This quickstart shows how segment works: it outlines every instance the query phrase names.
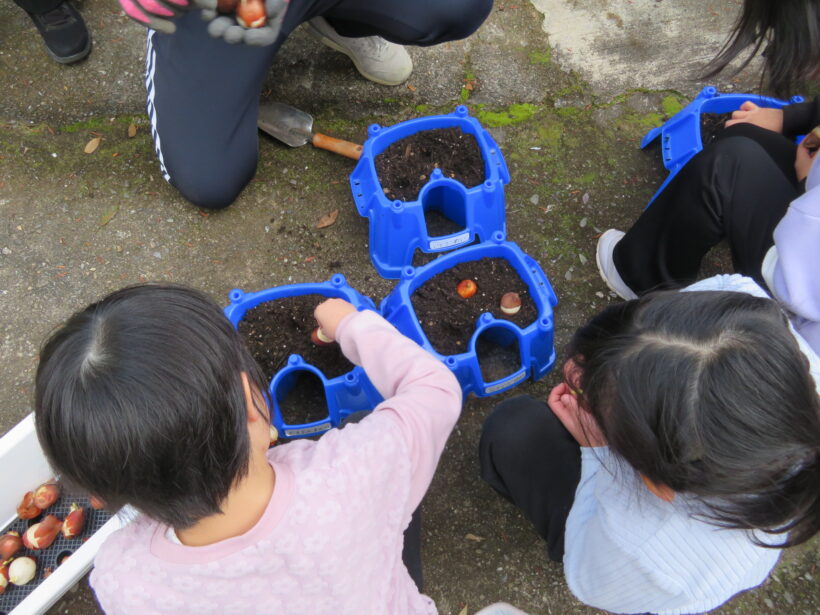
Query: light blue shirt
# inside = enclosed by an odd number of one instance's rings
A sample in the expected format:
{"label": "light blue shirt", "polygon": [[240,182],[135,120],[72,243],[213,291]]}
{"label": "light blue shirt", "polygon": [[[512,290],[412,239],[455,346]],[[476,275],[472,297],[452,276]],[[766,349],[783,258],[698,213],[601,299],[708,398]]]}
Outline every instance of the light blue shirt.
{"label": "light blue shirt", "polygon": [[[568,586],[578,599],[589,605],[615,613],[640,613],[648,611],[662,615],[674,615],[703,612],[717,607],[739,592],[757,586],[765,580],[778,560],[781,550],[756,546],[746,531],[722,529],[692,516],[698,511],[698,501],[679,493],[673,502],[665,502],[651,493],[629,465],[615,457],[608,447],[582,448],[581,478],[566,525],[564,566]],[[744,292],[763,297],[768,296],[752,279],[738,275],[721,275],[691,285],[687,290],[720,290]],[[809,346],[792,330],[810,361],[815,382],[820,383],[820,362]],[[757,538],[777,542],[778,538],[760,533]]]}

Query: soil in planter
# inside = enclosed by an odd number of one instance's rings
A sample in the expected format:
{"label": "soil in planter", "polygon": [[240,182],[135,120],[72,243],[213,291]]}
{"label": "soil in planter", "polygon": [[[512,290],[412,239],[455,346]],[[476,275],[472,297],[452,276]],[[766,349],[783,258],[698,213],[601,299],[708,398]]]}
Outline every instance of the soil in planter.
{"label": "soil in planter", "polygon": [[[489,312],[497,318],[511,321],[523,329],[537,318],[537,308],[527,285],[509,263],[504,258],[483,258],[477,260],[464,262],[438,274],[416,289],[411,298],[412,305],[423,331],[435,350],[443,355],[460,354],[468,350],[470,339],[475,331],[477,320],[482,313]],[[518,292],[522,302],[521,310],[515,315],[505,315],[500,308],[500,299],[506,292]],[[478,287],[476,294],[468,299],[461,298],[456,291],[456,287],[463,279],[472,279]],[[512,372],[519,360],[516,354],[514,363],[507,368]]]}
{"label": "soil in planter", "polygon": [[704,147],[714,141],[718,133],[724,129],[726,121],[732,118],[732,112],[727,113],[700,113],[700,120],[701,140]]}
{"label": "soil in planter", "polygon": [[427,182],[434,168],[440,168],[444,176],[458,180],[468,189],[484,182],[484,162],[478,143],[473,135],[465,133],[458,127],[417,132],[392,144],[375,158],[374,162],[380,183],[388,199],[406,201],[416,200],[421,189]]}
{"label": "soil in planter", "polygon": [[307,371],[297,373],[296,381],[290,391],[279,401],[278,405],[284,422],[289,425],[308,423],[328,418],[328,410],[323,383],[319,378]]}
{"label": "soil in planter", "polygon": [[503,346],[487,339],[487,335],[483,335],[478,338],[476,345],[476,353],[484,382],[488,383],[503,379],[518,370],[521,366],[519,347],[517,343],[513,343],[507,346]]}
{"label": "soil in planter", "polygon": [[311,332],[317,325],[313,313],[316,306],[327,298],[317,294],[308,294],[288,297],[273,301],[268,301],[248,310],[238,325],[238,329],[255,359],[261,366],[264,374],[270,379],[286,364],[290,354],[299,354],[308,363],[319,369],[329,380],[352,370],[355,366],[345,358],[337,343],[319,347],[311,342]]}

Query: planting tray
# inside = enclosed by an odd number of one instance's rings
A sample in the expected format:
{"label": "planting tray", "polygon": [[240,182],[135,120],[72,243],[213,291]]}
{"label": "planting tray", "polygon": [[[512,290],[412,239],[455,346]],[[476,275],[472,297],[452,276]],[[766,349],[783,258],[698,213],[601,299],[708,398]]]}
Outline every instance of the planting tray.
{"label": "planting tray", "polygon": [[803,102],[803,96],[794,96],[788,101],[752,94],[721,94],[713,86],[707,86],[685,107],[662,125],[651,130],[641,140],[641,148],[645,148],[660,136],[663,164],[670,174],[650,200],[648,206],[653,202],[666,186],[691,158],[703,149],[701,134],[701,113],[723,114],[737,110],[746,101],[750,101],[761,107],[780,108],[790,104]]}
{"label": "planting tray", "polygon": [[[418,249],[426,253],[444,252],[489,239],[496,232],[505,232],[504,185],[510,182],[509,172],[500,150],[491,136],[469,112],[466,106],[460,106],[450,114],[413,119],[385,128],[375,124],[370,126],[360,160],[350,177],[353,197],[360,215],[369,219],[369,250],[373,265],[382,277],[394,279],[401,277],[403,268],[412,264],[414,253]],[[434,170],[415,201],[387,200],[375,167],[375,158],[393,143],[418,132],[455,127],[475,137],[483,157],[485,181],[469,189],[456,180],[445,177],[439,169]],[[425,210],[435,210],[463,228],[448,235],[430,237],[425,220]]]}
{"label": "planting tray", "polygon": [[[371,410],[383,399],[367,377],[363,369],[357,366],[352,370],[340,376],[328,379],[320,370],[308,363],[299,354],[291,354],[287,364],[272,377],[268,390],[273,409],[272,422],[282,437],[290,439],[318,435],[340,425],[341,421],[351,413],[363,410]],[[288,285],[271,288],[247,294],[239,288],[229,292],[230,304],[223,311],[236,328],[248,310],[262,303],[302,295],[320,295],[330,298],[341,298],[347,300],[359,310],[376,308],[373,302],[353,289],[342,274],[335,274],[328,282]],[[297,424],[286,424],[279,406],[305,372],[318,378],[323,385],[328,411],[327,417],[309,423]]]}
{"label": "planting tray", "polygon": [[[91,509],[85,496],[64,493],[60,499],[43,514],[54,514],[63,520],[73,501],[86,507],[86,525],[82,535],[69,541],[60,535],[49,548],[31,552],[26,548],[17,555],[34,554],[38,561],[38,569],[36,578],[24,586],[8,585],[5,592],[0,595],[0,615],[38,615],[46,611],[91,568],[96,552],[109,535],[121,527],[125,517]],[[14,470],[0,473],[0,526],[3,534],[12,529],[22,534],[31,524],[38,522],[40,518],[24,521],[16,517],[16,508],[22,496],[55,476],[44,456],[35,432],[32,413],[0,439],[0,464]],[[58,567],[57,558],[70,551],[71,557]],[[54,571],[45,579],[43,574],[47,567]]]}
{"label": "planting tray", "polygon": [[[556,357],[553,342],[553,308],[557,303],[557,299],[549,281],[538,263],[513,243],[505,241],[505,234],[499,231],[488,241],[467,247],[442,256],[420,268],[408,267],[403,268],[401,281],[381,305],[381,314],[404,334],[414,340],[445,363],[458,379],[465,395],[471,392],[483,397],[497,394],[516,386],[530,377],[534,380],[541,378],[553,367]],[[435,276],[461,263],[484,258],[504,258],[527,285],[538,312],[537,318],[524,329],[507,320],[499,319],[488,312],[478,318],[466,352],[460,354],[445,356],[437,352],[423,331],[413,307],[411,299],[416,289]],[[520,367],[504,378],[485,383],[475,345],[483,335],[490,341],[502,347],[518,344]]]}

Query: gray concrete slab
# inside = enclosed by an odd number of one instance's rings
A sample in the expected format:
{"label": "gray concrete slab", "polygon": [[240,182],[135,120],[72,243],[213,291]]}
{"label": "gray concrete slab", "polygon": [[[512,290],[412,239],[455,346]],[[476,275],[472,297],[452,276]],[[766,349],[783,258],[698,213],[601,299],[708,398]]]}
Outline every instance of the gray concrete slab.
{"label": "gray concrete slab", "polygon": [[[145,32],[125,18],[111,1],[83,0],[79,5],[94,35],[95,49],[84,63],[64,68],[48,60],[28,19],[11,3],[0,4],[0,305],[3,316],[0,338],[0,434],[30,412],[32,379],[39,345],[50,330],[75,309],[120,286],[144,280],[171,280],[201,287],[223,302],[233,286],[252,290],[294,282],[322,281],[341,271],[357,289],[378,300],[394,286],[376,274],[368,259],[366,222],[357,215],[346,186],[351,162],[311,148],[289,149],[265,138],[261,141],[259,173],[234,206],[222,213],[204,213],[188,205],[161,179],[148,136],[142,81]],[[263,95],[304,108],[316,117],[316,126],[348,139],[363,139],[368,123],[391,124],[420,114],[446,112],[462,101],[491,129],[507,159],[513,178],[508,190],[508,235],[542,264],[562,301],[556,312],[556,344],[560,349],[576,326],[613,300],[595,270],[593,249],[600,230],[630,225],[664,176],[655,152],[640,152],[638,139],[706,85],[694,77],[697,67],[717,49],[737,10],[739,0],[511,0],[497,2],[489,21],[469,40],[411,52],[417,68],[407,85],[389,89],[360,79],[346,58],[318,46],[300,31],[290,38],[277,57]],[[482,419],[498,398],[468,400],[425,504],[424,552],[428,590],[444,615],[503,599],[537,614],[596,613],[573,599],[563,580],[561,566],[547,563],[542,544],[518,513],[478,480],[476,445]],[[787,554],[770,582],[722,607],[720,613],[817,613],[820,609],[816,578],[818,540]],[[83,583],[50,612],[88,615],[99,611]],[[752,91],[758,80],[755,71],[718,80],[721,90]],[[556,379],[553,375],[515,390],[543,396]],[[314,228],[321,215],[339,207],[338,223],[324,230]],[[100,135],[103,143],[92,155],[82,153],[86,141]],[[720,252],[707,265],[711,272],[727,265]],[[140,129],[133,139],[126,135],[130,122]]]}

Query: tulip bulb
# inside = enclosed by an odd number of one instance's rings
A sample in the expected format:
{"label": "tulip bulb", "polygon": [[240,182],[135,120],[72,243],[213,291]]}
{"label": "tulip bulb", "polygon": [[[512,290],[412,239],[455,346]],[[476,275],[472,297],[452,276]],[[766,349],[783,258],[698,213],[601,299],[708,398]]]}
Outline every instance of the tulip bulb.
{"label": "tulip bulb", "polygon": [[29,527],[22,537],[23,543],[27,548],[34,550],[44,549],[51,545],[61,530],[62,525],[62,521],[54,515],[47,515],[42,521]]}
{"label": "tulip bulb", "polygon": [[76,503],[72,503],[70,511],[63,522],[61,531],[64,537],[68,539],[74,538],[81,534],[84,528],[85,522],[85,509]]}
{"label": "tulip bulb", "polygon": [[50,482],[41,485],[34,491],[33,498],[34,505],[42,510],[46,509],[55,503],[60,496],[60,491],[59,487],[56,483]]}
{"label": "tulip bulb", "polygon": [[11,531],[0,537],[0,563],[7,561],[23,547],[22,540],[18,532]]}
{"label": "tulip bulb", "polygon": [[32,519],[40,515],[42,510],[34,504],[34,493],[29,490],[24,496],[17,508],[17,514],[19,518],[25,520]]}
{"label": "tulip bulb", "polygon": [[472,279],[466,279],[459,282],[456,288],[457,293],[463,298],[467,299],[475,295],[477,291],[477,285]]}
{"label": "tulip bulb", "polygon": [[508,292],[502,296],[500,304],[501,311],[505,314],[509,315],[513,315],[519,312],[522,304],[520,296],[514,292]]}
{"label": "tulip bulb", "polygon": [[8,567],[8,571],[9,581],[16,585],[25,585],[35,577],[37,568],[36,562],[34,558],[30,556],[25,556],[14,559]]}
{"label": "tulip bulb", "polygon": [[263,0],[240,0],[239,5],[236,11],[236,18],[238,23],[242,26],[249,29],[263,27],[267,22],[267,16]]}

